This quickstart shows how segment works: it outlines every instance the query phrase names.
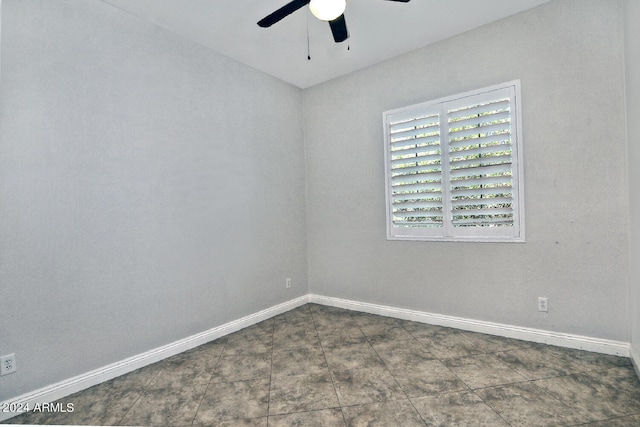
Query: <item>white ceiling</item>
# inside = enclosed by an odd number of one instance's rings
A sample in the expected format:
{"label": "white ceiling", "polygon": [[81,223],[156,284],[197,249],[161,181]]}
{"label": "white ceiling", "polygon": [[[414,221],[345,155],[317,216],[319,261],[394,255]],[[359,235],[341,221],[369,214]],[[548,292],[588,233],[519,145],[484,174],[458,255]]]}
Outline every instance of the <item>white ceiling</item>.
{"label": "white ceiling", "polygon": [[[306,6],[269,28],[259,28],[256,22],[285,4],[290,0],[102,0],[184,37],[302,88],[306,88],[486,24],[539,5],[550,0],[416,0],[406,3],[377,0],[348,0],[345,16],[351,38],[339,45],[333,41],[329,25],[314,18]],[[307,24],[308,28],[311,60],[307,60]]]}

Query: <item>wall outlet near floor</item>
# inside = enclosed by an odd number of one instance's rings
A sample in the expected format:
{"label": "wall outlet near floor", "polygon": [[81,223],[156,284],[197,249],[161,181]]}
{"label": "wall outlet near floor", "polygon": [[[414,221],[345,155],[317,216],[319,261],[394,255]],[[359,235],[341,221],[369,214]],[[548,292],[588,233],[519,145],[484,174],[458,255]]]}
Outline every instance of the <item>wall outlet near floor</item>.
{"label": "wall outlet near floor", "polygon": [[285,282],[285,286],[287,289],[291,288],[291,278],[287,278]]}
{"label": "wall outlet near floor", "polygon": [[539,297],[538,300],[538,311],[541,312],[548,312],[548,299],[545,297]]}
{"label": "wall outlet near floor", "polygon": [[15,358],[15,354],[9,354],[11,355],[1,356],[0,359],[0,376],[8,375],[17,371],[16,361]]}

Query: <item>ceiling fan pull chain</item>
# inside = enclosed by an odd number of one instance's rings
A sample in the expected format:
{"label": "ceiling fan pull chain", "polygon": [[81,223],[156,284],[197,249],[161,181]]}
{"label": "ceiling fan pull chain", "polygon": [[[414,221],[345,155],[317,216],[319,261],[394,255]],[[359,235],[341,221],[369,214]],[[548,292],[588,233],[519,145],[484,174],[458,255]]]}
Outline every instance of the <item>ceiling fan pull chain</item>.
{"label": "ceiling fan pull chain", "polygon": [[[350,51],[350,39],[347,44],[347,51]],[[346,14],[347,5],[345,5],[345,12]]]}
{"label": "ceiling fan pull chain", "polygon": [[307,58],[310,62],[311,58],[310,53],[310,46],[309,27],[309,15],[307,12],[306,16],[306,20],[307,44],[307,51],[308,55]]}

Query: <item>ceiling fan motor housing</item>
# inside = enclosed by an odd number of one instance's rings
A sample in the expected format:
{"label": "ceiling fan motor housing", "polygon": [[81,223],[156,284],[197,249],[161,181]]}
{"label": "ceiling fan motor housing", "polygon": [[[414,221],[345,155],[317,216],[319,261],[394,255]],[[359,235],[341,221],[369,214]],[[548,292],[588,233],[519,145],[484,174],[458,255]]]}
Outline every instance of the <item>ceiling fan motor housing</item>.
{"label": "ceiling fan motor housing", "polygon": [[346,0],[311,0],[309,4],[310,10],[314,16],[320,20],[325,21],[332,21],[336,19],[345,12],[346,4]]}

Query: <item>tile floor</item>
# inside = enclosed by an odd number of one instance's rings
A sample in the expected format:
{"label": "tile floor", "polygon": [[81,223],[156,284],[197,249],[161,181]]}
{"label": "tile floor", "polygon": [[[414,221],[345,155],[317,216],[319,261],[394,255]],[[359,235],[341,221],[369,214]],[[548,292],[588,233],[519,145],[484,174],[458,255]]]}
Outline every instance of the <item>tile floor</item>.
{"label": "tile floor", "polygon": [[400,426],[582,426],[603,427],[640,426],[640,383],[628,359],[536,344],[316,305],[308,304],[215,341],[62,399],[61,404],[74,403],[74,412],[64,414],[27,413],[6,421],[17,424],[176,426],[259,426],[263,427]]}

